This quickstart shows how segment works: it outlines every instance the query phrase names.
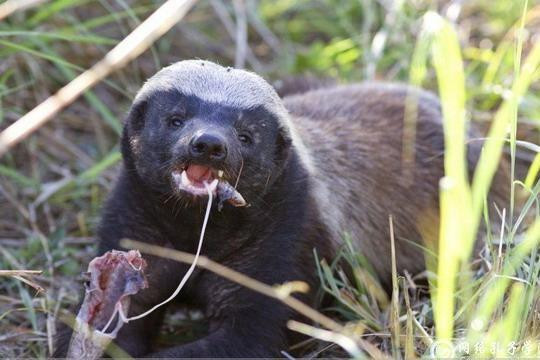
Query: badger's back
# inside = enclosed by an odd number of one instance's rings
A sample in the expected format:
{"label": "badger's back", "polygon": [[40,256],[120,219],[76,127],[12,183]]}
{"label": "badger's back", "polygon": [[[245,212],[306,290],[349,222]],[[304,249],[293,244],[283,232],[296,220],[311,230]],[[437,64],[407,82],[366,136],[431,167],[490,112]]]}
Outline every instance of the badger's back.
{"label": "badger's back", "polygon": [[[382,279],[388,281],[391,275],[389,216],[393,215],[398,268],[413,273],[424,270],[423,251],[415,243],[425,245],[435,244],[438,236],[438,183],[443,174],[444,139],[439,104],[436,97],[424,91],[400,85],[368,83],[364,84],[331,87],[285,98],[284,102],[306,146],[313,165],[311,194],[316,202],[323,221],[333,237],[332,241],[339,246],[344,233],[348,233],[373,266]],[[474,167],[480,148],[480,144],[469,150],[470,170]]]}

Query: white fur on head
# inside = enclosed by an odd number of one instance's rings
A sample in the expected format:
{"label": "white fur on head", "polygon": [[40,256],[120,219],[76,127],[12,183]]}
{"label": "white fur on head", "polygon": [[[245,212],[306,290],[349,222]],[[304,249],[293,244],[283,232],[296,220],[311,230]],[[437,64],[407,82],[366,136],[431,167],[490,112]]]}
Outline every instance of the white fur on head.
{"label": "white fur on head", "polygon": [[205,101],[243,109],[251,109],[262,106],[269,112],[275,115],[280,121],[280,125],[291,140],[293,145],[297,150],[301,161],[311,173],[313,169],[311,159],[304,144],[298,135],[288,113],[274,89],[263,78],[249,71],[224,67],[209,61],[197,60],[185,60],[173,64],[162,69],[147,81],[137,95],[135,101],[146,97],[155,91],[177,90],[185,95],[193,95]]}

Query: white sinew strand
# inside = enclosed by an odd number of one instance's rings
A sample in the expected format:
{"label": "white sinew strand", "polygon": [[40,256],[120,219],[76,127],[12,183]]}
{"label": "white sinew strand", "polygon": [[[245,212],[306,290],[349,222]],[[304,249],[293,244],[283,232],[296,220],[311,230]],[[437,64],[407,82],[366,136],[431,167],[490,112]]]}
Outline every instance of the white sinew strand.
{"label": "white sinew strand", "polygon": [[[126,323],[130,321],[135,320],[142,318],[146,316],[158,308],[174,299],[179,293],[191,275],[194,270],[198,260],[202,246],[206,228],[210,213],[213,199],[213,190],[217,185],[217,178],[210,185],[205,181],[204,185],[208,194],[208,199],[206,211],[201,231],[197,250],[195,256],[194,260],[190,267],[182,279],[177,288],[170,297],[143,313],[126,319],[125,314],[121,314],[121,318],[122,317]],[[120,313],[122,312],[120,307]]]}

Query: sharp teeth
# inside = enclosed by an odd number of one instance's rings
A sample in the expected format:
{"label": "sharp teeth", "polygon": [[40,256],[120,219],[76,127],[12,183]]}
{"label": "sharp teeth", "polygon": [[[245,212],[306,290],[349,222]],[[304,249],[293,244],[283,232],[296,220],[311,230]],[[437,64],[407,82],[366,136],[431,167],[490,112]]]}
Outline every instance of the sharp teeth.
{"label": "sharp teeth", "polygon": [[218,175],[220,178],[223,177],[224,172],[222,171],[224,170],[218,170]]}
{"label": "sharp teeth", "polygon": [[209,185],[211,191],[215,191],[217,187],[218,181],[217,179],[214,179]]}
{"label": "sharp teeth", "polygon": [[186,171],[183,171],[181,175],[181,178],[182,184],[186,185],[190,185],[191,183],[191,182],[188,177]]}

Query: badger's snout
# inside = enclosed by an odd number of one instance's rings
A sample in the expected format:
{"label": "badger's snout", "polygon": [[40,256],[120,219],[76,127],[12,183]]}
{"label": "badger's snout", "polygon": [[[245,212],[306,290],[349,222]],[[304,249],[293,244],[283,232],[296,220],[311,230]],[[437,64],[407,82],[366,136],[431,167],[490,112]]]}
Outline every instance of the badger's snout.
{"label": "badger's snout", "polygon": [[178,189],[188,192],[194,195],[207,195],[205,184],[210,185],[210,189],[215,192],[217,185],[217,180],[223,179],[224,170],[226,166],[228,150],[227,138],[216,129],[207,129],[202,130],[200,129],[193,134],[189,140],[185,148],[180,167],[175,168],[172,173],[173,180]]}
{"label": "badger's snout", "polygon": [[211,165],[217,167],[222,164],[226,157],[228,151],[226,141],[221,135],[208,132],[200,133],[193,136],[189,144],[189,154],[193,162]]}

